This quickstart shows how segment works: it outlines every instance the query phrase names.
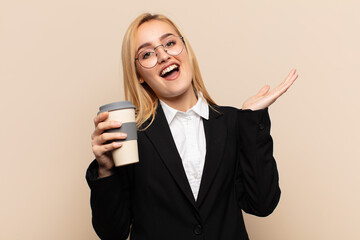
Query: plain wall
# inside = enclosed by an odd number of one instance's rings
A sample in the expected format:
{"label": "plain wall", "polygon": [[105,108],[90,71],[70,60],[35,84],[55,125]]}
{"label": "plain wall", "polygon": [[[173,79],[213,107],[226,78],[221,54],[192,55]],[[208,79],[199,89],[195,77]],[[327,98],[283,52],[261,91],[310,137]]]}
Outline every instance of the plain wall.
{"label": "plain wall", "polygon": [[157,0],[125,1],[65,0],[59,1],[37,0],[1,0],[0,5],[0,101],[1,107],[0,136],[0,239],[62,240],[67,239],[98,239],[92,228],[89,198],[90,192],[85,180],[85,170],[94,157],[91,150],[90,136],[93,130],[93,119],[100,105],[124,99],[120,55],[123,34],[130,22],[142,12],[162,13],[170,17],[180,26],[195,50],[208,91],[218,104],[241,107],[243,101],[255,93],[266,83],[275,88],[293,67],[297,69],[300,76],[288,92],[270,107],[274,153],[278,165],[282,195],[278,207],[270,217],[262,218],[246,215],[246,224],[251,240],[360,239],[359,218],[360,116],[360,91],[359,52],[360,32],[359,1],[308,0],[238,1],[165,1]]}

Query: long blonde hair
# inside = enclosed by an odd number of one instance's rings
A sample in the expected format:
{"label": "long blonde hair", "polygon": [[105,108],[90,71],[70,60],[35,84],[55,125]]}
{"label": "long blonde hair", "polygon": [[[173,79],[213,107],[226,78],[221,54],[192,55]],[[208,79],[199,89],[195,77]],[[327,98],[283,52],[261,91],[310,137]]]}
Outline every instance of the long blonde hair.
{"label": "long blonde hair", "polygon": [[192,83],[195,93],[201,92],[205,100],[211,105],[216,105],[208,93],[203,82],[197,60],[189,42],[187,40],[176,25],[169,19],[163,15],[157,14],[143,13],[131,23],[124,36],[122,47],[122,54],[123,74],[125,94],[126,100],[131,101],[136,107],[136,123],[138,130],[143,123],[151,117],[151,122],[142,128],[145,129],[150,126],[155,118],[156,109],[158,105],[158,98],[154,92],[144,81],[143,85],[139,83],[139,76],[137,73],[135,63],[135,38],[136,32],[139,26],[144,23],[153,20],[157,20],[165,22],[171,25],[177,33],[178,35],[183,37],[193,72],[193,76]]}

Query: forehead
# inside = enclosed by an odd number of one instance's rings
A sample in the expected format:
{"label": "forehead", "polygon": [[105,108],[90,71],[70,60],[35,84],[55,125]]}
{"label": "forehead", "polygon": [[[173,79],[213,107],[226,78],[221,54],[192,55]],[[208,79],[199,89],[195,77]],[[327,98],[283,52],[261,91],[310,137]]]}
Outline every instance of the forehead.
{"label": "forehead", "polygon": [[157,20],[151,20],[140,25],[136,32],[135,39],[135,43],[136,49],[141,45],[145,43],[150,43],[157,44],[161,36],[162,36],[167,33],[171,33],[175,35],[177,35],[177,33],[174,28],[173,26],[166,22]]}

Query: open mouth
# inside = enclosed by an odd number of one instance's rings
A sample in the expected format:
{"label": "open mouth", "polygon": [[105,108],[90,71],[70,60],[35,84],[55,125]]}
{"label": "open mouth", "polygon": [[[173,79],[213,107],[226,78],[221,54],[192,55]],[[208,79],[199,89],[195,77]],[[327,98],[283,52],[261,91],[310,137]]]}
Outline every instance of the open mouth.
{"label": "open mouth", "polygon": [[175,64],[172,64],[161,71],[160,76],[164,78],[168,78],[176,75],[179,70],[179,65]]}

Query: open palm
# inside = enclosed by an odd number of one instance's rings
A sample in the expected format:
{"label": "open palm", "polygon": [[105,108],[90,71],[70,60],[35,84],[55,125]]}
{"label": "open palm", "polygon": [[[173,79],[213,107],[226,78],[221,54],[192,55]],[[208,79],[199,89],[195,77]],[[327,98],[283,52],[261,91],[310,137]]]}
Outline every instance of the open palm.
{"label": "open palm", "polygon": [[242,109],[260,110],[268,107],[273,103],[284,93],[285,93],[288,89],[298,77],[298,74],[296,74],[296,69],[293,69],[282,83],[278,86],[272,90],[270,92],[270,86],[266,85],[260,89],[260,91],[255,95],[246,100],[243,104]]}

